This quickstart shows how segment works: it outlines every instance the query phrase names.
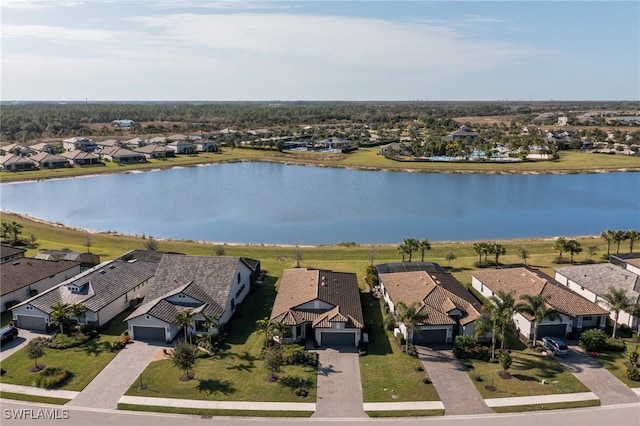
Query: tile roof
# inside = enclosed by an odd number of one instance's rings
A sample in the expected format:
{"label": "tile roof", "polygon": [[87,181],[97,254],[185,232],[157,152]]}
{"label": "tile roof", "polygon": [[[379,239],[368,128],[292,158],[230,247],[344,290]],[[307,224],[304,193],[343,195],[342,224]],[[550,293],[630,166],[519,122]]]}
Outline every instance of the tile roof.
{"label": "tile roof", "polygon": [[[1,281],[1,294],[4,295],[14,291],[28,286],[54,275],[63,273],[77,267],[81,264],[79,262],[62,260],[58,261],[51,261],[24,257],[20,257],[3,262],[0,266]],[[64,278],[70,278],[73,274],[70,272]]]}
{"label": "tile roof", "polygon": [[99,159],[99,158],[96,154],[79,150],[73,150],[71,151],[67,151],[60,154],[60,156],[69,159],[73,160],[82,159]]}
{"label": "tile roof", "polygon": [[472,272],[472,275],[495,293],[499,291],[509,292],[513,291],[515,299],[518,303],[523,295],[537,295],[548,296],[547,304],[548,308],[572,317],[584,315],[607,315],[608,311],[574,292],[551,277],[537,270],[533,270],[523,267],[480,271]]}
{"label": "tile roof", "polygon": [[[153,278],[157,267],[156,263],[138,261],[132,262],[125,262],[117,260],[105,262],[82,273],[18,305],[29,304],[46,313],[52,312],[51,306],[59,302],[72,304],[81,303],[86,309],[96,312],[141,284]],[[68,289],[68,285],[75,285],[84,289],[78,293],[73,293]]]}
{"label": "tile roof", "polygon": [[[350,273],[335,272],[326,270],[313,270],[305,268],[284,270],[272,310],[270,319],[290,325],[299,324],[311,321],[314,327],[330,328],[333,322],[345,322],[347,328],[362,328],[364,323],[356,274]],[[316,300],[328,304],[330,308],[313,309],[302,306]]]}
{"label": "tile roof", "polygon": [[33,155],[29,157],[30,159],[39,163],[48,162],[50,162],[67,163],[67,159],[62,157],[51,154],[48,153],[43,151]]}
{"label": "tile roof", "polygon": [[636,274],[621,267],[610,263],[601,263],[603,264],[580,265],[560,267],[555,269],[556,273],[561,275],[600,296],[602,296],[608,292],[610,287],[623,289],[629,298],[637,302],[640,298],[640,277]]}
{"label": "tile roof", "polygon": [[131,319],[144,314],[149,314],[171,324],[175,319],[175,313],[179,307],[171,308],[167,306],[172,304],[165,299],[173,295],[182,293],[201,302],[200,309],[211,316],[219,317],[224,311],[240,260],[234,257],[189,256],[177,254],[164,254],[158,265],[155,281],[149,290],[143,304],[126,319]]}
{"label": "tile roof", "polygon": [[419,303],[419,313],[425,313],[429,316],[423,325],[448,325],[457,323],[448,315],[451,311],[457,309],[464,315],[460,318],[460,324],[467,324],[473,322],[480,316],[481,306],[480,302],[459,282],[450,274],[442,272],[413,271],[415,272],[402,272],[379,274],[379,279],[395,305],[401,301],[407,305]]}
{"label": "tile roof", "polygon": [[27,249],[20,248],[5,244],[0,244],[0,259],[4,260],[6,258],[10,258],[18,256],[16,255],[21,255],[25,253]]}

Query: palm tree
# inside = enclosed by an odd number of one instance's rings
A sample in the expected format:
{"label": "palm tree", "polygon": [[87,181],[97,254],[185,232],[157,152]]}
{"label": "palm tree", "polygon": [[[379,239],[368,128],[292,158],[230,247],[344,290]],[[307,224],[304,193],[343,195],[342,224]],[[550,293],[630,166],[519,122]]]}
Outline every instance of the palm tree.
{"label": "palm tree", "polygon": [[52,312],[49,314],[50,318],[50,322],[60,327],[60,333],[64,335],[64,323],[68,320],[69,316],[69,305],[58,301],[55,305],[51,306]]}
{"label": "palm tree", "polygon": [[589,261],[591,261],[594,254],[596,254],[598,250],[598,247],[594,245],[592,245],[587,247],[587,251],[589,254]]}
{"label": "palm tree", "polygon": [[415,330],[420,334],[420,326],[428,319],[428,315],[425,313],[421,313],[417,302],[413,302],[411,305],[407,305],[403,302],[399,302],[396,306],[395,313],[397,323],[403,323],[406,329],[405,352],[408,352],[409,338]]}
{"label": "palm tree", "polygon": [[68,309],[69,314],[77,319],[79,323],[79,318],[86,312],[86,308],[80,303],[76,303],[74,304],[69,306]]}
{"label": "palm tree", "polygon": [[256,321],[256,325],[259,331],[263,332],[265,340],[263,346],[266,347],[268,342],[271,337],[271,334],[273,330],[273,323],[266,318],[261,319]]}
{"label": "palm tree", "polygon": [[13,242],[16,243],[18,242],[18,238],[20,234],[23,227],[23,225],[14,221],[10,224],[10,232],[13,236]]}
{"label": "palm tree", "polygon": [[7,236],[10,234],[11,230],[11,225],[8,223],[4,223],[4,221],[1,225],[1,229],[2,237],[3,240],[7,240]]}
{"label": "palm tree", "polygon": [[621,230],[614,230],[612,236],[613,240],[617,243],[617,247],[616,254],[619,254],[620,246],[621,242],[625,240],[626,239],[626,235],[625,231]]}
{"label": "palm tree", "polygon": [[522,259],[525,266],[527,265],[527,259],[531,258],[530,257],[530,254],[528,250],[525,246],[521,246],[520,248],[519,246],[518,253],[519,257]]}
{"label": "palm tree", "polygon": [[614,320],[612,336],[615,338],[616,334],[616,330],[618,325],[619,315],[620,311],[629,309],[633,306],[629,299],[624,290],[619,288],[609,287],[608,292],[605,294],[603,296],[608,303],[609,307],[609,311],[614,314]]}
{"label": "palm tree", "polygon": [[406,244],[404,243],[400,243],[397,249],[399,254],[401,254],[402,258],[402,259],[403,264],[405,260],[405,255],[409,253],[409,250]]}
{"label": "palm tree", "polygon": [[406,247],[407,252],[409,257],[409,262],[413,261],[412,260],[412,255],[413,251],[417,251],[419,249],[419,245],[418,240],[417,240],[413,238],[405,238],[403,242]]}
{"label": "palm tree", "polygon": [[491,253],[495,255],[495,261],[496,265],[499,265],[499,257],[500,255],[504,255],[506,252],[506,248],[502,245],[498,243],[493,243],[490,247],[490,249]]}
{"label": "palm tree", "polygon": [[192,309],[185,309],[177,314],[175,318],[177,325],[184,330],[185,338],[185,342],[189,341],[188,340],[188,330],[191,326],[193,318],[195,314]]}
{"label": "palm tree", "polygon": [[431,250],[431,246],[428,240],[427,239],[423,239],[418,242],[418,249],[420,250],[421,254],[421,261],[424,262],[424,255],[426,250]]}
{"label": "palm tree", "polygon": [[510,328],[513,328],[513,316],[516,311],[515,307],[516,303],[514,296],[515,292],[506,292],[502,290],[499,290],[494,294],[489,299],[495,307],[494,311],[500,331],[501,349],[504,350],[505,348],[506,335]]}
{"label": "palm tree", "polygon": [[210,329],[215,325],[217,324],[217,318],[208,315],[203,312],[200,313],[203,319],[202,321],[202,325],[207,331],[207,337],[209,337],[210,333]]}
{"label": "palm tree", "polygon": [[625,232],[626,239],[630,240],[629,241],[629,245],[630,253],[633,253],[634,242],[640,240],[640,232],[637,230],[630,229]]}
{"label": "palm tree", "polygon": [[478,259],[478,263],[482,265],[482,257],[484,254],[485,258],[485,262],[486,262],[486,258],[488,254],[489,248],[489,247],[488,243],[484,242],[478,242],[473,244],[474,251],[478,254],[479,258]]}
{"label": "palm tree", "polygon": [[573,239],[566,242],[566,244],[565,249],[570,252],[570,262],[573,263],[573,258],[575,254],[580,254],[583,250],[580,244],[577,240]]}
{"label": "palm tree", "polygon": [[558,251],[558,255],[557,260],[560,264],[562,261],[562,255],[565,250],[566,252],[567,244],[567,240],[563,237],[558,237],[555,241],[554,245],[554,249]]}
{"label": "palm tree", "polygon": [[537,340],[538,324],[545,318],[553,320],[561,318],[557,312],[548,308],[547,303],[549,296],[544,296],[540,294],[532,295],[525,294],[521,296],[522,302],[519,303],[514,307],[517,312],[525,313],[534,318],[533,326],[534,326],[533,346],[537,345]]}
{"label": "palm tree", "polygon": [[491,333],[491,358],[495,359],[496,337],[496,331],[498,326],[497,321],[498,317],[495,313],[496,309],[495,305],[491,304],[486,304],[483,308],[481,314],[475,322],[474,331],[476,338]]}
{"label": "palm tree", "polygon": [[611,257],[610,256],[610,249],[611,243],[613,240],[613,232],[610,228],[606,230],[601,232],[600,237],[602,239],[604,239],[607,243],[607,258]]}

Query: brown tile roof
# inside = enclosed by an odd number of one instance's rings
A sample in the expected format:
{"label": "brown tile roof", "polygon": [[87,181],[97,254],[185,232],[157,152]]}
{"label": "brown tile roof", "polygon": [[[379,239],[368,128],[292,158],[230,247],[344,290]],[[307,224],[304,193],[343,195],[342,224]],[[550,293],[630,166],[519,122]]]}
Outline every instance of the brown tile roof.
{"label": "brown tile roof", "polygon": [[22,257],[26,251],[26,249],[20,248],[5,244],[0,244],[0,259],[5,260],[5,258],[9,258]]}
{"label": "brown tile roof", "polygon": [[379,274],[379,278],[394,304],[402,302],[408,305],[415,303],[420,303],[420,312],[428,314],[428,320],[422,325],[444,325],[455,324],[455,320],[448,316],[450,312],[457,309],[463,313],[460,323],[465,324],[473,322],[480,316],[481,306],[480,302],[460,283],[451,274],[440,272],[415,271],[417,272],[404,272]]}
{"label": "brown tile roof", "polygon": [[572,317],[583,315],[605,315],[609,312],[572,291],[541,271],[520,267],[494,270],[490,270],[473,272],[472,275],[495,293],[500,290],[507,292],[514,291],[514,296],[517,302],[524,295],[539,295],[548,296],[547,304],[549,308]]}
{"label": "brown tile roof", "polygon": [[[311,270],[304,268],[284,270],[270,318],[273,321],[283,322],[288,325],[293,325],[311,321],[314,327],[331,327],[332,322],[345,322],[347,328],[362,328],[364,323],[356,274],[336,272],[324,270]],[[326,308],[311,308],[302,306],[317,300]]]}
{"label": "brown tile roof", "polygon": [[[57,261],[52,261],[22,257],[3,262],[0,266],[1,280],[1,294],[4,295],[19,289],[23,288],[54,275],[59,274],[78,266],[81,262],[63,260]],[[64,278],[69,278],[75,274],[70,273]]]}

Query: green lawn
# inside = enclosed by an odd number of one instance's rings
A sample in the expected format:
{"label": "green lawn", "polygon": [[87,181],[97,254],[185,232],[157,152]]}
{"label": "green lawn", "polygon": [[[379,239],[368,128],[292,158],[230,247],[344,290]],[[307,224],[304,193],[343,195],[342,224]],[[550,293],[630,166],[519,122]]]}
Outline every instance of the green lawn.
{"label": "green lawn", "polygon": [[427,377],[425,371],[421,371],[422,363],[416,358],[403,354],[390,333],[384,330],[380,303],[368,293],[363,293],[363,312],[367,326],[370,342],[368,349],[368,355],[360,357],[360,368],[364,402],[389,402],[435,400],[440,399],[433,385],[423,383],[423,378]]}
{"label": "green lawn", "polygon": [[[274,383],[265,381],[267,374],[260,356],[264,336],[256,330],[255,322],[259,319],[268,317],[275,297],[275,278],[268,276],[263,285],[249,295],[232,321],[233,327],[223,350],[217,355],[211,358],[198,360],[195,369],[195,379],[188,381],[179,381],[183,373],[172,365],[170,359],[152,362],[142,374],[143,382],[148,388],[140,390],[137,381],[129,389],[126,395],[170,398],[281,402],[314,402],[316,397],[316,387],[317,371],[315,367],[293,366],[285,366],[280,374],[280,380]],[[304,387],[309,393],[307,398],[301,399],[294,395],[289,383],[295,383],[297,387]]]}
{"label": "green lawn", "polygon": [[[630,380],[625,374],[626,368],[627,368],[626,364],[628,361],[626,352],[605,352],[600,354],[595,359],[617,378],[631,388],[640,388],[640,382]],[[624,339],[628,351],[633,351],[637,346],[640,353],[640,342],[634,338],[632,339]]]}
{"label": "green lawn", "polygon": [[[43,357],[38,360],[38,364],[53,368],[54,367],[66,369],[71,373],[70,377],[59,389],[75,391],[80,391],[117,355],[110,350],[108,344],[117,341],[120,335],[127,325],[121,321],[129,314],[125,312],[114,319],[111,327],[95,338],[78,347],[66,349],[46,349]],[[19,385],[32,386],[36,373],[29,372],[29,368],[34,365],[34,361],[27,358],[25,346],[2,362],[2,368],[8,372],[1,377],[1,382]]]}
{"label": "green lawn", "polygon": [[203,417],[224,416],[261,417],[310,417],[314,412],[300,411],[274,411],[244,410],[205,409],[168,407],[128,404],[118,404],[117,410],[142,411],[147,411],[165,413],[185,414],[192,415],[198,415]]}
{"label": "green lawn", "polygon": [[[510,369],[511,379],[502,379],[498,373],[502,370],[499,364],[475,360],[463,360],[463,364],[467,367],[468,374],[483,398],[492,398],[513,397],[588,392],[589,390],[570,373],[566,370],[551,356],[544,356],[529,350],[512,351],[513,363]],[[485,387],[493,385],[497,390],[491,391]],[[541,380],[545,380],[546,384],[541,384]]]}
{"label": "green lawn", "polygon": [[71,400],[63,398],[48,397],[32,395],[21,394],[8,392],[0,392],[0,398],[7,399],[23,401],[27,401],[41,403],[60,405],[64,405]]}

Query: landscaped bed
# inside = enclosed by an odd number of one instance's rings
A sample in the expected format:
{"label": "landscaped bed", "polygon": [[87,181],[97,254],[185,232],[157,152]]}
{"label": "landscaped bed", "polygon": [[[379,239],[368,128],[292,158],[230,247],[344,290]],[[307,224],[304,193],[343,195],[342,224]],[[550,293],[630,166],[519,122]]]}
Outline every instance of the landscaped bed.
{"label": "landscaped bed", "polygon": [[561,394],[590,391],[569,372],[562,367],[553,357],[526,349],[521,351],[511,351],[513,361],[508,376],[501,374],[503,368],[497,363],[493,363],[476,360],[461,360],[467,369],[470,378],[484,399],[495,398]]}
{"label": "landscaped bed", "polygon": [[628,354],[637,348],[640,353],[640,342],[635,338],[622,339],[625,343],[627,348],[626,352],[621,352],[611,351],[598,353],[595,359],[617,378],[626,385],[631,388],[640,388],[640,381],[634,381],[627,377],[625,373],[629,363]]}

